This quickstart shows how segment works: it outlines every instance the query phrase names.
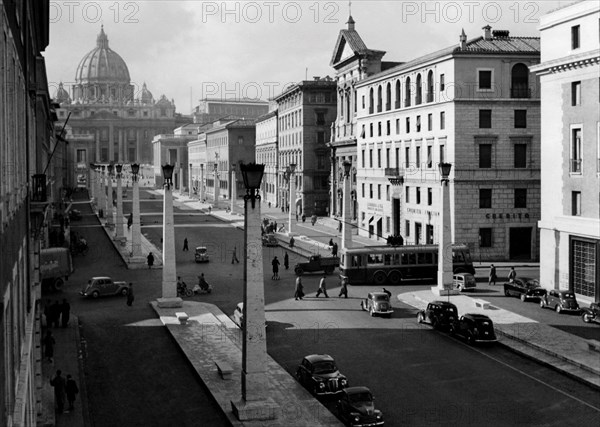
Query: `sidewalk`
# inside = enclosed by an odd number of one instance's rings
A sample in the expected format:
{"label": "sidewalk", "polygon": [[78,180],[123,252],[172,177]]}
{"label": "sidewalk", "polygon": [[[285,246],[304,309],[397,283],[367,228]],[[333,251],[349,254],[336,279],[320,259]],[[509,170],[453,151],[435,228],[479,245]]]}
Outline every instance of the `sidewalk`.
{"label": "sidewalk", "polygon": [[[276,420],[244,422],[237,420],[232,410],[231,401],[239,401],[241,397],[242,331],[215,305],[204,303],[184,301],[182,308],[159,308],[155,302],[150,303],[201,379],[233,426],[311,427],[342,426],[336,417],[304,388],[286,371],[268,355],[265,370],[268,390],[267,394],[278,406],[278,415]],[[231,378],[226,380],[221,378],[215,364],[215,360],[224,361],[234,369]],[[189,317],[187,324],[181,325],[175,316],[175,312],[186,312]]]}
{"label": "sidewalk", "polygon": [[[495,330],[499,336],[499,343],[522,355],[534,359],[584,383],[600,390],[600,353],[589,349],[587,340],[525,317],[491,305],[489,309],[484,309],[475,305],[475,298],[464,295],[450,296],[450,301],[457,306],[459,315],[463,313],[480,313],[489,316],[494,323]],[[428,290],[398,294],[398,300],[419,309],[425,308],[430,301],[437,300],[446,300],[446,297],[438,297]]]}

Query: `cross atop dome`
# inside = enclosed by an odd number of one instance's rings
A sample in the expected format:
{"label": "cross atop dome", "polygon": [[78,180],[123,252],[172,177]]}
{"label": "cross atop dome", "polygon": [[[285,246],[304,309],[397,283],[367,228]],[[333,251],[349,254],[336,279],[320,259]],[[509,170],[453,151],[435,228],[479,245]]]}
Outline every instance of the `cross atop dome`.
{"label": "cross atop dome", "polygon": [[103,23],[101,26],[101,31],[99,35],[97,37],[97,47],[100,48],[108,48],[108,39],[105,33],[103,27]]}

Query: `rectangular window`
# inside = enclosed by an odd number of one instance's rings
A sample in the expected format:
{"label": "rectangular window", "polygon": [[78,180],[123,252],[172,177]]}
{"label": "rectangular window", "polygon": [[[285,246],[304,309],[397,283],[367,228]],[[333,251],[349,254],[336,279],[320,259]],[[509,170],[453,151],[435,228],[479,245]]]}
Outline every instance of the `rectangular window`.
{"label": "rectangular window", "polygon": [[430,207],[432,205],[433,199],[433,190],[432,188],[428,188],[427,191],[427,203]]}
{"label": "rectangular window", "polygon": [[380,168],[381,168],[381,163],[382,165],[381,158],[381,149],[377,149],[377,167]]}
{"label": "rectangular window", "polygon": [[427,168],[432,168],[433,164],[433,153],[432,155],[433,150],[433,146],[429,145],[427,147]]}
{"label": "rectangular window", "polygon": [[410,147],[405,147],[405,168],[410,168]]}
{"label": "rectangular window", "polygon": [[442,74],[440,76],[440,91],[444,91],[445,89],[445,76],[446,75]]}
{"label": "rectangular window", "polygon": [[445,147],[444,145],[440,145],[439,150],[439,161],[440,163],[444,163],[445,161]]}
{"label": "rectangular window", "polygon": [[244,136],[238,136],[238,143],[239,145],[243,145],[244,141]]}
{"label": "rectangular window", "polygon": [[386,135],[390,135],[391,133],[391,121],[389,120],[387,120],[386,125]]}
{"label": "rectangular window", "polygon": [[[396,147],[395,152],[395,167],[398,168],[400,167],[400,159],[399,154],[400,148],[398,147]],[[599,158],[600,156],[600,144],[599,146]],[[600,143],[600,137],[599,139],[599,145]],[[600,161],[599,164],[600,166]]]}
{"label": "rectangular window", "polygon": [[365,158],[365,150],[362,150],[361,154],[362,162],[362,167],[364,168],[366,167]]}
{"label": "rectangular window", "polygon": [[527,168],[527,144],[514,144],[514,168]]}
{"label": "rectangular window", "polygon": [[415,160],[416,166],[417,168],[421,168],[421,148],[422,147],[418,146],[416,148],[416,156]]}
{"label": "rectangular window", "polygon": [[396,119],[396,134],[400,135],[400,119],[398,119],[400,118]]}
{"label": "rectangular window", "polygon": [[386,148],[386,168],[390,168],[390,148]]}
{"label": "rectangular window", "polygon": [[406,186],[405,189],[405,203],[410,203],[410,186]]}
{"label": "rectangular window", "polygon": [[386,200],[389,201],[390,199],[390,185],[388,185],[390,184],[386,185]]}
{"label": "rectangular window", "polygon": [[381,122],[378,122],[378,136],[381,136],[382,134],[382,126]]}
{"label": "rectangular window", "polygon": [[479,128],[492,128],[492,110],[486,110],[479,110]]}
{"label": "rectangular window", "polygon": [[479,168],[492,168],[492,144],[479,144]]}
{"label": "rectangular window", "polygon": [[479,239],[480,247],[492,247],[492,228],[480,228],[479,231]]}
{"label": "rectangular window", "polygon": [[325,125],[325,113],[323,112],[317,112],[316,115],[316,125],[323,126],[321,125]]}
{"label": "rectangular window", "polygon": [[416,187],[416,204],[420,204],[421,200],[421,189],[420,187]]}
{"label": "rectangular window", "polygon": [[369,125],[370,133],[370,137],[373,137],[374,133],[373,135],[373,123],[370,123]]}
{"label": "rectangular window", "polygon": [[582,147],[581,134],[581,129],[579,128],[572,129],[571,152],[571,164],[570,173],[582,173],[582,164],[581,151]]}
{"label": "rectangular window", "polygon": [[440,112],[440,128],[441,130],[445,129],[445,112]]}
{"label": "rectangular window", "polygon": [[432,113],[429,113],[428,116],[428,131],[432,131],[433,124],[432,121],[433,120],[432,117]]}
{"label": "rectangular window", "polygon": [[573,216],[581,216],[581,192],[577,191],[572,191],[572,207],[571,212]]}
{"label": "rectangular window", "polygon": [[86,156],[86,150],[84,149],[77,149],[77,163],[87,163]]}
{"label": "rectangular window", "polygon": [[373,150],[371,149],[369,149],[369,168],[373,168]]}
{"label": "rectangular window", "polygon": [[571,27],[571,49],[576,49],[580,47],[580,25],[576,25]]}
{"label": "rectangular window", "polygon": [[381,200],[381,184],[378,184],[377,187],[377,199],[380,200]]}
{"label": "rectangular window", "polygon": [[417,245],[421,243],[421,238],[422,224],[417,222],[416,224],[415,222],[415,232],[414,236],[415,244]]}
{"label": "rectangular window", "polygon": [[426,225],[426,244],[433,244],[434,240],[434,229],[433,225]]}
{"label": "rectangular window", "polygon": [[572,101],[571,105],[573,106],[577,106],[581,105],[581,81],[571,82],[571,101]]}
{"label": "rectangular window", "polygon": [[372,199],[373,199],[373,184],[369,184],[369,198]]}
{"label": "rectangular window", "polygon": [[317,143],[320,144],[324,144],[325,142],[325,132],[323,131],[318,131],[317,134]]}
{"label": "rectangular window", "polygon": [[517,208],[526,208],[527,206],[527,189],[519,188],[515,189],[514,190],[514,207]]}
{"label": "rectangular window", "polygon": [[390,231],[390,222],[391,224],[390,217],[388,216],[384,217],[386,218],[386,233],[389,233]]}
{"label": "rectangular window", "polygon": [[363,199],[365,196],[365,183],[363,183],[361,184],[362,194]]}
{"label": "rectangular window", "polygon": [[406,120],[406,133],[410,133],[410,118],[407,117]]}
{"label": "rectangular window", "polygon": [[420,132],[421,130],[421,117],[419,114],[416,118],[416,132]]}
{"label": "rectangular window", "polygon": [[406,237],[410,237],[410,229],[411,229],[410,225],[410,221],[408,220],[406,220],[405,223],[405,235]]}
{"label": "rectangular window", "polygon": [[362,109],[365,109],[365,97],[363,94],[362,99]]}
{"label": "rectangular window", "polygon": [[480,209],[492,208],[492,189],[480,189],[479,192],[479,205]]}
{"label": "rectangular window", "polygon": [[479,70],[478,74],[479,78],[479,90],[483,89],[485,90],[492,89],[492,71],[490,70]]}
{"label": "rectangular window", "polygon": [[365,126],[363,123],[361,131],[360,138],[365,138],[366,134],[366,131]]}
{"label": "rectangular window", "polygon": [[514,110],[514,128],[527,128],[527,110]]}

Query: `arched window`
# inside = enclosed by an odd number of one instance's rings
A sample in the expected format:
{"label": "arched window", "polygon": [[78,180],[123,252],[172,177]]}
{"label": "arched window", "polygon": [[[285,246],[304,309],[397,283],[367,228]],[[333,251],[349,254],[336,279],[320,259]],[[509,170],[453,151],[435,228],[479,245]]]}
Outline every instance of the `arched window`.
{"label": "arched window", "polygon": [[391,108],[391,96],[392,98],[391,91],[391,84],[392,83],[388,82],[386,88],[386,111],[390,110]]}
{"label": "arched window", "polygon": [[397,109],[401,107],[401,85],[400,80],[396,80],[395,89],[395,108]]}
{"label": "arched window", "polygon": [[407,77],[405,81],[405,107],[407,107],[411,105],[411,84],[410,77]]}
{"label": "arched window", "polygon": [[373,88],[370,88],[369,93],[369,114],[372,114],[374,111],[374,93]]}
{"label": "arched window", "polygon": [[433,72],[430,70],[427,77],[427,102],[433,102],[434,98],[433,93],[434,89],[433,76]]}
{"label": "arched window", "polygon": [[382,110],[382,88],[380,84],[378,87],[378,91],[377,108],[377,112],[381,112]]}
{"label": "arched window", "polygon": [[417,74],[416,85],[416,99],[415,104],[418,105],[422,103],[422,83],[421,74]]}
{"label": "arched window", "polygon": [[346,94],[346,122],[349,123],[351,122],[351,115],[352,117],[351,110],[351,96],[350,91],[347,91]]}
{"label": "arched window", "polygon": [[530,98],[531,95],[528,81],[529,77],[529,70],[527,66],[521,63],[519,63],[513,66],[511,74],[511,98]]}

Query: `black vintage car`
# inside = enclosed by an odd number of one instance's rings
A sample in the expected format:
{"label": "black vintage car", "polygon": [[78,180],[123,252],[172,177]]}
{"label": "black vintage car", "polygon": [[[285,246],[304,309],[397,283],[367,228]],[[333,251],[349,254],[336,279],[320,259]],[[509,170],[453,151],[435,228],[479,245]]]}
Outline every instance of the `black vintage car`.
{"label": "black vintage car", "polygon": [[466,340],[469,344],[480,343],[487,343],[496,342],[497,338],[494,329],[492,320],[486,315],[474,313],[469,313],[462,316],[457,320],[455,321],[450,330],[451,334]]}
{"label": "black vintage car", "polygon": [[600,323],[600,304],[595,302],[596,303],[591,303],[589,308],[583,308],[582,311],[582,316],[581,314],[582,319],[585,323],[589,323],[593,322]]}
{"label": "black vintage car", "polygon": [[418,311],[417,320],[420,323],[430,323],[435,328],[449,330],[454,321],[458,319],[458,311],[455,305],[446,301],[433,301],[428,304],[426,309]]}
{"label": "black vintage car", "polygon": [[506,297],[517,296],[524,302],[531,299],[535,299],[538,300],[545,295],[547,291],[542,287],[540,285],[538,280],[525,278],[519,277],[521,278],[516,278],[511,282],[504,283],[504,293]]}
{"label": "black vintage car", "polygon": [[305,357],[297,369],[296,376],[300,383],[312,393],[317,396],[332,395],[339,393],[348,386],[347,378],[339,372],[334,360],[330,355],[322,354],[323,355],[313,354]]}
{"label": "black vintage car", "polygon": [[384,425],[383,415],[381,411],[376,409],[373,403],[374,399],[372,394],[368,388],[363,386],[345,388],[341,393],[341,397],[337,404],[337,408],[340,419],[348,426],[356,427],[369,426],[379,426]]}
{"label": "black vintage car", "polygon": [[550,290],[544,297],[540,298],[540,306],[542,309],[546,307],[553,309],[558,313],[567,312],[574,312],[578,313],[581,311],[576,299],[574,292],[567,290]]}

